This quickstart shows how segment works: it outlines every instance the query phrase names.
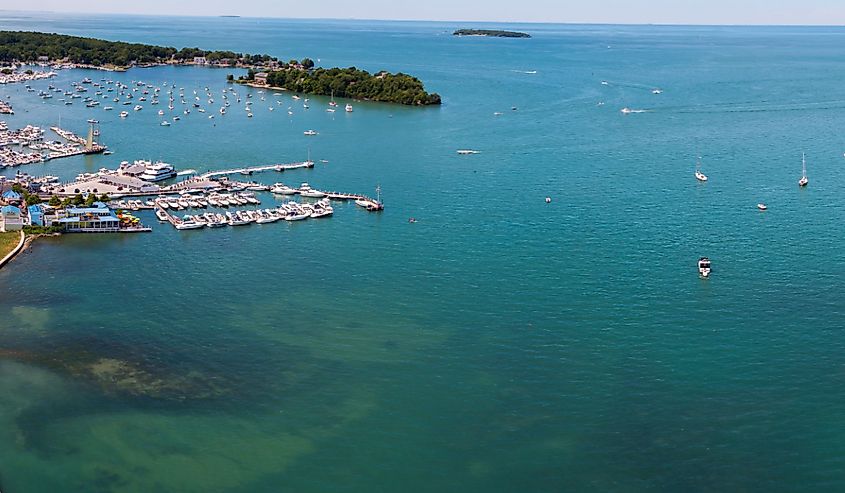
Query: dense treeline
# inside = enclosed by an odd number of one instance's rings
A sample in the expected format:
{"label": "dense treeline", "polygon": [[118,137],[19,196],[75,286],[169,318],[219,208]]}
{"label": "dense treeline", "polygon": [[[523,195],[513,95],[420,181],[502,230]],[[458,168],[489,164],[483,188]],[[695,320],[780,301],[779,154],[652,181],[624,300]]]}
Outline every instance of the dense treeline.
{"label": "dense treeline", "polygon": [[136,64],[164,63],[172,60],[181,61],[192,61],[194,57],[205,57],[210,62],[218,62],[226,60],[233,64],[239,62],[245,65],[266,63],[277,59],[268,55],[254,55],[237,53],[229,51],[207,51],[196,48],[183,48],[179,50],[174,48],[133,43],[118,42],[64,35],[32,32],[22,32],[0,31],[0,62],[34,62],[44,55],[51,61],[66,60],[73,63],[100,66],[111,65],[121,67],[126,67]]}
{"label": "dense treeline", "polygon": [[[423,84],[419,79],[403,73],[391,74],[384,71],[374,75],[354,67],[325,69],[319,68],[308,70],[297,67],[290,67],[283,70],[270,72],[267,77],[268,85],[306,94],[329,95],[340,97],[412,105],[441,105],[441,97],[435,93],[430,94],[425,91]],[[252,72],[247,77],[253,76]]]}

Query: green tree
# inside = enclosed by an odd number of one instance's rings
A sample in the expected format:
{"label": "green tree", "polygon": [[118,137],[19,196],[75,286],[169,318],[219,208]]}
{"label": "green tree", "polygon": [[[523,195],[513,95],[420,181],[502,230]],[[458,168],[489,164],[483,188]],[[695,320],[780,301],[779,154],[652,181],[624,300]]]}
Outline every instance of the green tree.
{"label": "green tree", "polygon": [[106,203],[110,201],[110,198],[108,194],[106,193],[104,193],[100,196],[99,201],[105,203]]}
{"label": "green tree", "polygon": [[50,198],[50,199],[48,203],[51,207],[58,207],[61,205],[61,201],[58,196],[54,195]]}

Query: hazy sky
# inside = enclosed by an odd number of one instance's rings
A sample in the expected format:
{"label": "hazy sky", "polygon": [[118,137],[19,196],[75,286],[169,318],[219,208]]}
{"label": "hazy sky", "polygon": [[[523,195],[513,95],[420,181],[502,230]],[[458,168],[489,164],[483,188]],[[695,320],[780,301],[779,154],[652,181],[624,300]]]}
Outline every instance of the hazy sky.
{"label": "hazy sky", "polygon": [[[819,24],[834,25],[845,24],[845,0],[485,0],[426,0],[415,2],[396,0],[319,0],[311,2],[299,0],[143,0],[139,1],[91,0],[41,0],[30,5],[40,10],[84,12],[159,14],[166,15],[227,15],[314,18],[510,21],[586,23],[660,23],[683,24]],[[0,8],[21,8],[14,0],[0,0]]]}

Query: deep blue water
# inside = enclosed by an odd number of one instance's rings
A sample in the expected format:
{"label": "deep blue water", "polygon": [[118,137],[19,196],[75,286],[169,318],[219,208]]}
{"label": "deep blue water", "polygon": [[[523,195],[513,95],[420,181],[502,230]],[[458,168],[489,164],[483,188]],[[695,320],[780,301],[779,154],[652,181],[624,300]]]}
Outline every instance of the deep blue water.
{"label": "deep blue water", "polygon": [[[842,245],[845,100],[845,28],[788,28],[511,25],[534,35],[530,40],[455,38],[448,33],[463,25],[436,23],[4,14],[0,26],[140,42],[319,58],[321,65],[410,72],[445,99],[440,108],[411,108],[358,102],[354,114],[324,113],[326,98],[313,97],[311,110],[269,111],[256,101],[255,119],[236,111],[211,121],[195,113],[169,128],[160,127],[152,106],[122,122],[112,113],[41,100],[21,86],[0,87],[16,108],[9,126],[57,124],[81,132],[94,114],[114,155],[66,159],[27,169],[66,177],[139,158],[163,159],[182,168],[206,169],[301,160],[307,153],[330,162],[311,170],[258,175],[257,179],[368,193],[381,184],[387,210],[375,215],[338,203],[332,220],[178,232],[142,212],[153,234],[64,238],[40,241],[0,273],[0,485],[4,492],[175,491],[835,491],[845,489],[843,357]],[[226,70],[157,67],[117,74],[62,72],[54,84],[103,77],[222,91]],[[694,266],[702,254],[714,260],[713,278],[702,282]],[[801,152],[807,152],[810,186],[799,190]],[[698,154],[711,181],[700,185],[692,176]],[[478,156],[457,156],[461,148],[479,149]],[[321,134],[309,140],[301,132],[311,127]],[[625,116],[623,106],[648,111]]]}

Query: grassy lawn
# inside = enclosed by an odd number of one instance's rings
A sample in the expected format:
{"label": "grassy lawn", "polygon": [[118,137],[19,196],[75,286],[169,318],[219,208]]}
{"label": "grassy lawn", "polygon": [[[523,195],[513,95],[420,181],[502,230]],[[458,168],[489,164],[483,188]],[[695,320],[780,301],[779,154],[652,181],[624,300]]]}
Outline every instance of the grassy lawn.
{"label": "grassy lawn", "polygon": [[12,232],[4,232],[0,233],[0,260],[4,257],[15,248],[20,240],[20,232],[16,231]]}

